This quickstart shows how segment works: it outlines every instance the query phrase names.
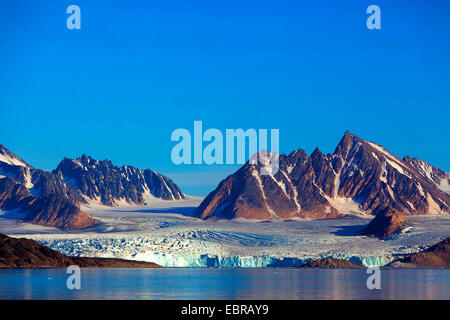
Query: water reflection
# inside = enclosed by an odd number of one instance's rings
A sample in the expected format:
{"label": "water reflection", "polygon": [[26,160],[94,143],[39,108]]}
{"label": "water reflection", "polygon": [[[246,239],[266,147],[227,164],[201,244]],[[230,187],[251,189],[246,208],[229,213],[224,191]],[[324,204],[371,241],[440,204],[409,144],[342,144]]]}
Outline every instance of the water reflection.
{"label": "water reflection", "polygon": [[450,272],[446,270],[416,269],[381,269],[381,290],[367,290],[366,283],[368,276],[365,269],[183,269],[168,269],[82,269],[81,290],[68,290],[66,286],[67,275],[64,269],[0,269],[0,299],[286,299],[290,300],[311,299],[450,299],[449,279]]}

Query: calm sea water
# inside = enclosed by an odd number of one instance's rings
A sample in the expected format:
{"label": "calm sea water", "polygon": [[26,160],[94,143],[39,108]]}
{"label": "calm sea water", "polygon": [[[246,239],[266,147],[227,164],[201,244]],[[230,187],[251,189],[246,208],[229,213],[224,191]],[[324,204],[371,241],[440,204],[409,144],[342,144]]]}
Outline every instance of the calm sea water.
{"label": "calm sea water", "polygon": [[167,268],[165,269],[81,269],[81,290],[69,290],[66,286],[67,275],[65,269],[0,269],[0,299],[446,299],[450,299],[450,270],[412,269],[381,269],[381,290],[368,290],[366,285],[367,275],[365,269],[225,269],[201,269]]}

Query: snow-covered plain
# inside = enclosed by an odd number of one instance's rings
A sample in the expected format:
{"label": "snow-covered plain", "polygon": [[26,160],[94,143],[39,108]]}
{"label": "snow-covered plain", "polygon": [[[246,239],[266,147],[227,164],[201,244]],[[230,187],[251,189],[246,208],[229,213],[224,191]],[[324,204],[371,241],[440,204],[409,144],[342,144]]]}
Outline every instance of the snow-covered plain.
{"label": "snow-covered plain", "polygon": [[277,222],[261,222],[214,220],[203,221],[192,216],[192,212],[202,199],[190,196],[187,200],[175,201],[165,201],[157,199],[147,199],[145,206],[133,206],[122,203],[116,207],[107,207],[92,203],[82,209],[98,218],[101,222],[98,226],[82,231],[66,231],[17,222],[12,214],[0,212],[0,232],[17,237],[30,238],[68,255],[102,257],[113,257],[137,260],[151,261],[169,267],[290,267],[299,265],[310,259],[318,259],[328,257],[341,258],[371,266],[382,266],[405,254],[412,253],[436,243],[450,235],[450,215],[438,215],[414,216],[409,217],[411,225],[404,229],[402,233],[386,241],[357,235],[358,231],[370,221],[371,217],[351,215],[344,219],[330,220],[301,220]]}

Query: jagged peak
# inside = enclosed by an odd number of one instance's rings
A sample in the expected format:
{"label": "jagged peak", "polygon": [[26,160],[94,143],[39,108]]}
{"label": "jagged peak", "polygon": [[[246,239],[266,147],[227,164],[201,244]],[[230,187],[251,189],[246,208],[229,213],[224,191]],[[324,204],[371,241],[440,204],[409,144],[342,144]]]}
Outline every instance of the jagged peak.
{"label": "jagged peak", "polygon": [[293,151],[290,153],[289,153],[288,157],[291,158],[295,156],[298,156],[299,155],[308,157],[306,153],[303,149],[299,148],[298,149]]}
{"label": "jagged peak", "polygon": [[447,173],[443,170],[437,167],[436,167],[429,163],[416,157],[404,156],[402,160],[404,162],[412,166],[416,169],[423,173],[429,178],[432,173],[438,175],[440,179],[444,176],[449,175],[449,173]]}
{"label": "jagged peak", "polygon": [[344,134],[344,137],[349,136],[353,136],[353,135],[350,131],[346,130]]}
{"label": "jagged peak", "polygon": [[124,165],[119,168],[119,169],[125,172],[141,172],[150,171],[154,172],[150,169],[146,169],[142,170],[133,166],[128,165]]}
{"label": "jagged peak", "polygon": [[280,163],[285,160],[289,163],[293,165],[297,165],[298,163],[303,162],[309,159],[308,155],[307,154],[303,149],[299,148],[299,149],[293,151],[287,156],[280,155]]}
{"label": "jagged peak", "polygon": [[413,157],[412,158],[408,155],[405,155],[402,160],[406,162],[409,162],[415,160],[413,159],[417,159]]}
{"label": "jagged peak", "polygon": [[33,168],[32,166],[27,163],[19,157],[6,148],[5,146],[0,144],[0,162],[7,163],[5,164],[20,166],[28,168]]}
{"label": "jagged peak", "polygon": [[360,138],[356,135],[352,133],[351,133],[347,130],[344,134],[337,146],[333,154],[333,155],[337,155],[342,157],[343,159],[347,155],[349,151],[355,144],[364,142],[366,141]]}
{"label": "jagged peak", "polygon": [[322,158],[325,156],[323,154],[318,147],[316,147],[310,156],[310,158],[314,159],[319,157]]}
{"label": "jagged peak", "polygon": [[93,157],[89,155],[83,154],[82,156],[75,159],[67,159],[70,161],[77,161],[84,165],[96,165],[100,163],[104,163],[109,165],[113,165],[111,161],[106,158],[105,160],[97,160],[93,158]]}

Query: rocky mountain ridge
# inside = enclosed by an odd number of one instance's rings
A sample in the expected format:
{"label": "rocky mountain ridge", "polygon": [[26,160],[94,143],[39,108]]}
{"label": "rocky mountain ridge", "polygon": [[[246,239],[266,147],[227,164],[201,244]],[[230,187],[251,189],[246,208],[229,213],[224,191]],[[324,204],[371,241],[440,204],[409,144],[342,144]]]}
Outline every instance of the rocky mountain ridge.
{"label": "rocky mountain ridge", "polygon": [[166,200],[179,200],[185,197],[175,183],[168,178],[151,170],[140,170],[130,166],[116,167],[108,160],[98,161],[84,155],[76,159],[65,158],[54,171],[49,172],[34,168],[0,144],[0,209],[7,210],[17,209],[23,213],[22,220],[37,224],[65,229],[72,228],[84,228],[92,226],[98,223],[96,219],[80,210],[79,206],[95,200],[101,205],[113,206],[122,201],[135,205],[143,205],[154,198],[158,198]]}
{"label": "rocky mountain ridge", "polygon": [[197,209],[197,216],[204,219],[213,217],[226,219],[243,218],[261,220],[279,220],[296,218],[335,218],[348,213],[375,215],[386,208],[391,208],[407,214],[434,214],[450,212],[450,191],[448,187],[450,174],[432,166],[422,160],[406,157],[402,160],[375,143],[366,141],[347,131],[332,154],[324,155],[317,147],[309,157],[301,148],[287,155],[283,154],[279,155],[279,169],[276,174],[260,175],[261,164],[248,162],[236,172],[223,180],[215,190],[209,194]]}
{"label": "rocky mountain ridge", "polygon": [[53,173],[63,181],[80,191],[82,195],[89,199],[98,199],[102,204],[112,206],[119,200],[124,200],[127,202],[139,205],[144,205],[144,195],[156,198],[160,198],[164,200],[180,200],[185,198],[176,184],[170,179],[160,174],[148,169],[142,170],[129,166],[116,167],[109,160],[99,161],[85,155],[81,157],[76,159],[64,158]]}

